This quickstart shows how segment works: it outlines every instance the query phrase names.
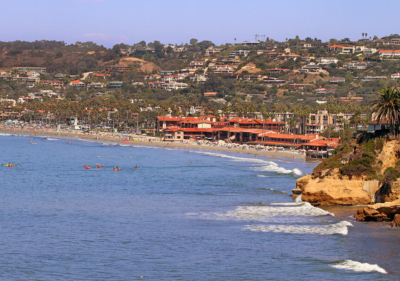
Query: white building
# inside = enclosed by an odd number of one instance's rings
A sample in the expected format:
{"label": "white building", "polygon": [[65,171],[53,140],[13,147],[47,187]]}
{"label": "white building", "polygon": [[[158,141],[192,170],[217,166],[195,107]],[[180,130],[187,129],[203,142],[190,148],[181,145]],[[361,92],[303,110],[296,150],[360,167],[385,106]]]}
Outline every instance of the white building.
{"label": "white building", "polygon": [[188,84],[187,83],[173,82],[168,82],[170,83],[166,83],[162,85],[163,88],[169,91],[174,90],[176,90],[186,88],[188,87]]}
{"label": "white building", "polygon": [[339,60],[339,59],[332,57],[320,57],[322,58],[317,58],[317,60],[316,60],[318,64],[323,65],[329,65],[333,63],[337,63]]}

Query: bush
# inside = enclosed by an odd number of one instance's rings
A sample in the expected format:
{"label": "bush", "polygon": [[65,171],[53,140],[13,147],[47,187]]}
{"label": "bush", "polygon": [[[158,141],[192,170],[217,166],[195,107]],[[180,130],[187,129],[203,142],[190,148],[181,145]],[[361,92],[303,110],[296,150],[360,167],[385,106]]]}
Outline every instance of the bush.
{"label": "bush", "polygon": [[330,162],[328,167],[332,169],[335,168],[339,168],[343,166],[343,164],[339,161],[332,161],[331,164]]}
{"label": "bush", "polygon": [[372,139],[368,140],[369,141],[363,143],[363,152],[368,153],[374,155],[376,154],[375,150],[376,148],[375,139]]}
{"label": "bush", "polygon": [[342,175],[353,176],[353,175],[360,176],[364,174],[364,175],[368,175],[369,178],[374,177],[376,176],[376,172],[373,168],[372,165],[374,161],[374,157],[367,153],[364,153],[361,158],[356,159],[348,163],[342,167],[340,171]]}

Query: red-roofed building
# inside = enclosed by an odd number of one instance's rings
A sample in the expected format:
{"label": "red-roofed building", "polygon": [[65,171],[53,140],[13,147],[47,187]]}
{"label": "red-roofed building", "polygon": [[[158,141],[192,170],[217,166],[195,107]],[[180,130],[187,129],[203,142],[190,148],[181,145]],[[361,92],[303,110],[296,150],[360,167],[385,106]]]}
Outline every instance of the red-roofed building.
{"label": "red-roofed building", "polygon": [[384,58],[396,58],[400,57],[400,50],[379,50],[379,55],[381,59]]}
{"label": "red-roofed building", "polygon": [[329,52],[339,51],[343,51],[341,50],[345,47],[338,45],[332,45],[334,46],[329,46],[328,48]]}
{"label": "red-roofed building", "polygon": [[217,92],[206,92],[205,91],[204,96],[209,97],[216,97],[217,96]]}
{"label": "red-roofed building", "polygon": [[75,87],[80,88],[85,87],[85,83],[81,82],[83,81],[77,80],[75,80],[71,82],[70,85],[71,87]]}

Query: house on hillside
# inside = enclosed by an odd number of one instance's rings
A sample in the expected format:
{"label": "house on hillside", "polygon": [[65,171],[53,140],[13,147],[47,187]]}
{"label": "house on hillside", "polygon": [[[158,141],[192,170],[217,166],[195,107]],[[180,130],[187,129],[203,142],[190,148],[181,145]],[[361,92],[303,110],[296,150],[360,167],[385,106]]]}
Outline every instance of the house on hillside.
{"label": "house on hillside", "polygon": [[114,81],[107,83],[107,87],[110,88],[122,88],[123,81]]}
{"label": "house on hillside", "polygon": [[93,89],[100,89],[105,87],[105,84],[100,82],[92,82],[88,84],[87,87],[88,90]]}
{"label": "house on hillside", "polygon": [[173,82],[175,81],[167,83],[162,84],[162,86],[161,87],[169,91],[174,90],[176,90],[186,88],[188,87],[188,85],[187,83]]}
{"label": "house on hillside", "polygon": [[311,43],[301,42],[296,45],[302,48],[311,48],[312,46],[312,44]]}
{"label": "house on hillside", "polygon": [[[69,85],[72,87],[81,88],[85,87],[85,83],[82,83],[84,82],[77,80],[72,81]],[[56,81],[59,82],[61,81]]]}
{"label": "house on hillside", "polygon": [[366,62],[345,62],[343,66],[344,67],[351,70],[365,70],[367,67],[368,63]]}
{"label": "house on hillside", "polygon": [[288,85],[289,89],[304,89],[308,87],[312,87],[315,85],[311,84],[290,84]]}
{"label": "house on hillside", "polygon": [[391,79],[399,79],[400,77],[400,73],[393,73],[395,74],[391,74]]}
{"label": "house on hillside", "polygon": [[40,73],[35,71],[28,71],[26,74],[27,76],[31,78],[35,78],[40,77]]}
{"label": "house on hillside", "polygon": [[46,73],[46,68],[44,67],[17,67],[18,74],[19,73],[26,73],[30,71],[34,71],[39,73],[42,74]]}
{"label": "house on hillside", "polygon": [[107,70],[110,71],[126,72],[130,72],[130,70],[131,70],[129,66],[124,65],[120,64],[115,64],[117,65],[107,66]]}
{"label": "house on hillside", "polygon": [[319,65],[329,65],[335,63],[336,63],[340,60],[334,57],[319,57],[321,58],[317,58],[317,60],[316,60]]}
{"label": "house on hillside", "polygon": [[45,85],[47,85],[60,89],[63,87],[63,81],[51,80],[42,80],[41,83]]}
{"label": "house on hillside", "polygon": [[57,73],[54,77],[56,78],[54,79],[64,79],[65,75],[61,73]]}
{"label": "house on hillside", "polygon": [[321,66],[317,65],[312,63],[312,64],[307,65],[303,67],[303,68],[298,71],[302,73],[318,72],[322,72],[322,70]]}
{"label": "house on hillside", "polygon": [[330,77],[328,80],[329,83],[332,84],[345,83],[345,78],[343,77]]}
{"label": "house on hillside", "polygon": [[222,48],[216,48],[212,46],[210,47],[206,50],[205,55],[208,56],[216,54],[221,52],[222,50]]}
{"label": "house on hillside", "polygon": [[393,38],[390,40],[390,44],[395,45],[400,45],[400,38]]}
{"label": "house on hillside", "polygon": [[329,52],[342,51],[343,47],[344,46],[336,45],[332,45],[334,46],[329,46],[328,49]]}
{"label": "house on hillside", "polygon": [[400,50],[379,50],[379,55],[381,59],[382,59],[399,58],[400,56]]}
{"label": "house on hillside", "polygon": [[190,61],[189,67],[192,68],[203,68],[205,66],[205,62],[203,61],[192,61],[191,63]]}

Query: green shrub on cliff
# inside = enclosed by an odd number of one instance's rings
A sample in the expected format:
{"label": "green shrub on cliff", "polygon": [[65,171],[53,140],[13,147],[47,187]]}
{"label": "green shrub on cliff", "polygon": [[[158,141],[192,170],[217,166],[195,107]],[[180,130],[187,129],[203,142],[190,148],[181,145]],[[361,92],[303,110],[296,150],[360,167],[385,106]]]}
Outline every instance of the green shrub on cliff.
{"label": "green shrub on cliff", "polygon": [[341,160],[342,156],[347,154],[352,151],[353,147],[355,143],[351,142],[349,143],[345,143],[341,145],[340,145],[334,150],[332,155],[330,158],[326,159],[319,164],[314,170],[313,172],[318,172],[326,169],[333,168],[339,168],[343,166],[341,162]]}
{"label": "green shrub on cliff", "polygon": [[367,153],[364,153],[361,158],[356,159],[348,163],[341,168],[340,171],[342,175],[352,176],[356,176],[367,175],[369,179],[370,178],[375,178],[376,176],[376,170],[372,167],[373,161],[374,163],[374,158],[371,154]]}

